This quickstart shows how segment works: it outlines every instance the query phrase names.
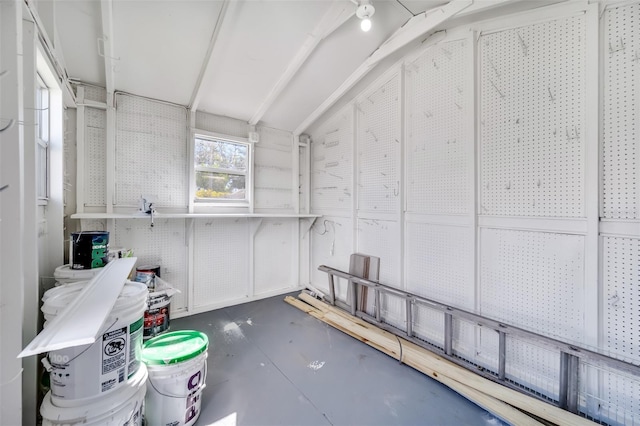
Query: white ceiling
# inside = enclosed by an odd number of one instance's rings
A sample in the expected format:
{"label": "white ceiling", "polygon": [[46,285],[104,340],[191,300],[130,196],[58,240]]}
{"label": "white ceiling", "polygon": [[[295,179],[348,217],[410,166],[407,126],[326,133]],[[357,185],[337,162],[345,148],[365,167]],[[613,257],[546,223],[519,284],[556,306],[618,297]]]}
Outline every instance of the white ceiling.
{"label": "white ceiling", "polygon": [[[112,6],[113,50],[112,55],[114,89],[188,106],[199,89],[197,109],[247,121],[259,116],[261,122],[272,127],[292,131],[334,92],[349,75],[390,36],[414,15],[445,3],[439,0],[374,0],[375,11],[372,30],[366,34],[360,30],[358,17],[351,16],[310,50],[307,45],[318,35],[312,32],[337,8],[344,9],[343,18],[355,12],[356,5],[348,0],[229,0],[224,16],[219,19],[224,4],[222,0],[101,0]],[[103,32],[100,0],[56,0],[57,29],[69,76],[84,82],[106,86],[105,63],[101,39]],[[282,90],[276,90],[279,80],[293,69]],[[299,69],[294,65],[306,48],[308,54]],[[217,24],[218,35],[211,44]],[[207,69],[199,85],[199,75]]]}

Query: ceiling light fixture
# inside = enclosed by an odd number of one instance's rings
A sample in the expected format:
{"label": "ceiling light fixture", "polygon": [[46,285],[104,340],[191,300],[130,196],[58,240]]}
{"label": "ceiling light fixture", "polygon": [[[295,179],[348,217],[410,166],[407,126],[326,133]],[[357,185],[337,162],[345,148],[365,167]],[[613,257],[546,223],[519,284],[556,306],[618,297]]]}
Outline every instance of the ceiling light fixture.
{"label": "ceiling light fixture", "polygon": [[371,5],[369,0],[361,0],[356,10],[356,15],[361,21],[361,28],[365,33],[371,29],[371,22],[370,18],[374,15],[375,9],[373,5]]}

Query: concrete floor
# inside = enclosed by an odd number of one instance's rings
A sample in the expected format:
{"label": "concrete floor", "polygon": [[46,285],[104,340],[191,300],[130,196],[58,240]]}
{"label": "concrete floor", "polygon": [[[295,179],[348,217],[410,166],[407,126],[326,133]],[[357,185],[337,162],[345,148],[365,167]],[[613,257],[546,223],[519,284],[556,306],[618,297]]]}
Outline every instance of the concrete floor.
{"label": "concrete floor", "polygon": [[210,340],[207,383],[197,426],[269,425],[502,425],[500,420],[439,383],[285,303],[283,295],[171,321],[171,330],[193,329],[205,332]]}

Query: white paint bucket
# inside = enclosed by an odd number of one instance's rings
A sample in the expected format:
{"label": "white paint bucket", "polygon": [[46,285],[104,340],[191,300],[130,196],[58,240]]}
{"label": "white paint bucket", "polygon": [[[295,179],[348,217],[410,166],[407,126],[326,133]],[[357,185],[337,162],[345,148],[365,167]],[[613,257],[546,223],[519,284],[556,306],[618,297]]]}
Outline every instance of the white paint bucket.
{"label": "white paint bucket", "polygon": [[205,334],[198,331],[187,330],[168,333],[151,339],[144,344],[142,359],[147,366],[149,373],[149,381],[148,392],[145,400],[146,410],[145,418],[149,425],[191,426],[195,423],[200,414],[202,392],[206,386],[208,338]]}
{"label": "white paint bucket", "polygon": [[[70,407],[92,403],[93,400],[122,387],[137,371],[140,364],[143,335],[143,317],[146,307],[147,287],[139,283],[128,282],[124,287],[114,306],[106,320],[95,344],[67,348],[50,352],[43,362],[50,374],[51,399],[53,404],[59,407]],[[76,283],[62,286],[49,290],[43,298],[44,302],[42,310],[47,321],[51,320],[79,294],[84,284]]]}
{"label": "white paint bucket", "polygon": [[100,268],[88,269],[72,269],[71,265],[68,264],[57,267],[54,272],[54,277],[56,280],[56,285],[71,283],[82,281],[89,281],[102,271]]}
{"label": "white paint bucket", "polygon": [[50,392],[45,395],[40,411],[43,418],[42,426],[77,425],[133,426],[142,426],[144,400],[147,389],[146,385],[148,374],[145,366],[141,365],[137,372],[120,391],[96,399],[91,403],[73,407],[58,407],[53,404]]}

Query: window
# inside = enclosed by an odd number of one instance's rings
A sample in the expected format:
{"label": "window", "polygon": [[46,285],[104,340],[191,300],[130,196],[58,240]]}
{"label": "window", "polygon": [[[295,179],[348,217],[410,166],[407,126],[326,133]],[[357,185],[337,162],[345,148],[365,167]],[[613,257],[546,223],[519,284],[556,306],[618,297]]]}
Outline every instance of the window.
{"label": "window", "polygon": [[251,164],[251,145],[247,142],[233,141],[215,137],[196,135],[194,149],[195,191],[195,201],[200,202],[230,204],[249,204],[250,200]]}
{"label": "window", "polygon": [[49,197],[49,145],[50,137],[49,114],[50,110],[49,105],[49,89],[38,74],[37,78],[36,99],[36,162],[37,195],[39,204],[46,204]]}

